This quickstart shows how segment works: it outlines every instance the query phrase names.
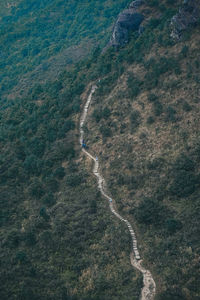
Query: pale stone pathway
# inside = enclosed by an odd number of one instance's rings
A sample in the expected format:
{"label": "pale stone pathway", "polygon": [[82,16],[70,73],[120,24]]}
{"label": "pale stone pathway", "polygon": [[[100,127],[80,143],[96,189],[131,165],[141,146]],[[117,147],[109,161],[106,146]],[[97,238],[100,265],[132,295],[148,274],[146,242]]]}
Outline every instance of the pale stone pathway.
{"label": "pale stone pathway", "polygon": [[88,157],[94,161],[94,165],[93,172],[97,178],[98,182],[98,187],[102,194],[109,202],[110,210],[118,219],[126,224],[132,238],[132,251],[130,257],[131,262],[132,266],[140,271],[143,275],[143,283],[144,285],[141,292],[141,300],[153,300],[155,295],[156,285],[151,274],[149,270],[145,269],[141,264],[142,262],[137,246],[137,241],[135,233],[129,221],[123,218],[116,210],[113,205],[114,201],[110,196],[106,194],[105,189],[105,181],[98,171],[99,167],[99,163],[98,158],[94,157],[82,147],[83,138],[84,136],[84,132],[83,128],[87,115],[92,96],[98,86],[93,85],[91,90],[86,103],[84,107],[83,113],[80,120],[80,143],[82,150]]}

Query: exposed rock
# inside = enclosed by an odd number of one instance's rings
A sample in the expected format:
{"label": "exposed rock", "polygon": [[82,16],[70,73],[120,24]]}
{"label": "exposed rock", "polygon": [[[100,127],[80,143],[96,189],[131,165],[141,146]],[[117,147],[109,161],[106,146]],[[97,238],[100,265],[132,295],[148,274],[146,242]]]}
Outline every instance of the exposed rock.
{"label": "exposed rock", "polygon": [[135,9],[139,8],[143,3],[144,5],[144,1],[140,0],[136,0],[132,2],[131,3],[129,6],[130,9]]}
{"label": "exposed rock", "polygon": [[183,6],[180,8],[178,13],[172,18],[171,23],[172,30],[171,35],[172,38],[177,40],[181,38],[182,32],[184,31],[191,26],[196,24],[197,23],[200,16],[200,4],[199,0],[184,0]]}
{"label": "exposed rock", "polygon": [[132,31],[137,31],[139,28],[144,18],[142,14],[138,12],[137,13],[137,8],[141,6],[144,2],[140,0],[136,0],[136,1],[131,2],[129,8],[120,13],[116,22],[113,28],[113,31],[111,39],[107,47],[112,46],[117,47],[122,46],[128,43],[129,32]]}

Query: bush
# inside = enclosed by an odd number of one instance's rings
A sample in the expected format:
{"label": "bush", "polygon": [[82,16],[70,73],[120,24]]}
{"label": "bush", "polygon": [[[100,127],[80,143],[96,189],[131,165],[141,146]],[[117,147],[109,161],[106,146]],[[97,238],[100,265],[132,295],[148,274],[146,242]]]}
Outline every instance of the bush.
{"label": "bush", "polygon": [[24,240],[27,246],[32,246],[36,244],[36,237],[34,232],[30,231],[26,233],[25,232],[24,239]]}
{"label": "bush", "polygon": [[157,201],[147,198],[145,198],[136,210],[136,218],[139,223],[144,223],[142,224],[149,225],[153,224],[155,225],[160,224],[164,216],[164,207]]}
{"label": "bush", "polygon": [[189,196],[193,193],[195,192],[196,188],[200,187],[199,186],[199,176],[196,176],[194,173],[186,171],[187,170],[178,170],[174,175],[174,179],[170,187],[170,190],[171,194],[176,196],[180,198]]}
{"label": "bush", "polygon": [[50,207],[54,205],[56,202],[54,197],[52,193],[49,192],[49,193],[42,198],[42,202],[46,205]]}
{"label": "bush", "polygon": [[146,73],[144,78],[145,80],[144,84],[147,89],[152,89],[157,87],[158,81],[158,77],[156,76],[155,75],[153,72],[150,71]]}
{"label": "bush", "polygon": [[63,126],[63,130],[67,133],[69,131],[74,129],[75,127],[75,125],[73,121],[72,120],[69,120],[65,121],[65,122]]}
{"label": "bush", "polygon": [[149,6],[154,7],[158,7],[159,5],[159,1],[157,0],[149,0],[148,2]]}
{"label": "bush", "polygon": [[166,114],[165,119],[166,122],[176,122],[177,118],[176,117],[176,111],[173,107],[169,106],[166,110]]}
{"label": "bush", "polygon": [[171,194],[181,198],[182,197],[186,197],[192,194],[199,186],[199,176],[195,174],[195,162],[188,156],[183,153],[176,160],[172,169],[173,179],[173,181],[170,187],[170,190]]}
{"label": "bush", "polygon": [[93,118],[95,118],[95,121],[98,123],[102,118],[107,119],[110,117],[111,113],[110,109],[107,107],[106,106],[103,110],[100,108],[95,109],[93,112]]}
{"label": "bush", "polygon": [[189,47],[185,45],[182,47],[181,53],[180,51],[181,57],[183,57],[183,58],[187,57],[187,55],[189,51]]}
{"label": "bush", "polygon": [[183,294],[181,290],[182,289],[176,288],[170,288],[170,289],[163,292],[157,296],[157,299],[160,300],[186,300],[186,298]]}
{"label": "bush", "polygon": [[82,174],[73,174],[71,175],[70,175],[66,177],[66,181],[67,185],[72,186],[70,187],[75,187],[81,184],[84,180],[84,178],[80,175]]}
{"label": "bush", "polygon": [[40,216],[44,218],[45,221],[48,221],[50,218],[46,211],[46,208],[44,207],[43,206],[40,210]]}
{"label": "bush", "polygon": [[51,175],[47,177],[46,177],[44,181],[45,186],[48,192],[49,191],[50,191],[54,193],[58,190],[59,186],[59,182]]}
{"label": "bush", "polygon": [[101,120],[102,116],[102,110],[100,109],[96,109],[94,110],[92,115],[96,122],[97,123]]}
{"label": "bush", "polygon": [[63,178],[65,175],[65,169],[62,167],[57,168],[54,172],[54,176],[58,178],[59,179],[63,179]]}
{"label": "bush", "polygon": [[128,77],[127,83],[129,94],[130,97],[133,98],[137,96],[139,94],[140,90],[141,83],[137,78],[136,79],[134,75],[130,73]]}
{"label": "bush", "polygon": [[181,229],[182,225],[181,222],[174,219],[167,219],[165,223],[165,226],[168,232],[171,234],[175,233],[177,230]]}
{"label": "bush", "polygon": [[153,116],[149,116],[147,119],[147,124],[151,125],[152,124],[155,122],[155,118],[154,120]]}
{"label": "bush", "polygon": [[183,110],[186,112],[188,112],[192,110],[192,107],[185,101],[183,101],[182,106]]}
{"label": "bush", "polygon": [[140,112],[137,110],[136,110],[132,112],[130,116],[130,120],[132,129],[136,129],[140,124],[141,118]]}
{"label": "bush", "polygon": [[35,180],[31,185],[29,188],[29,192],[31,196],[35,198],[39,198],[39,199],[45,194],[43,185],[42,184],[39,180],[35,179]]}
{"label": "bush", "polygon": [[24,167],[28,175],[39,175],[41,172],[42,164],[40,160],[34,155],[30,155],[28,156],[27,156],[23,164],[24,164]]}
{"label": "bush", "polygon": [[194,171],[195,167],[195,163],[194,160],[193,160],[187,155],[183,153],[179,155],[179,156],[174,163],[173,170],[173,172],[176,172],[177,170]]}
{"label": "bush", "polygon": [[148,101],[153,102],[157,101],[158,99],[158,97],[154,94],[152,93],[148,95]]}
{"label": "bush", "polygon": [[163,105],[158,101],[157,101],[153,103],[153,109],[155,116],[160,116],[163,112]]}
{"label": "bush", "polygon": [[100,134],[101,133],[103,137],[111,137],[112,136],[112,132],[110,128],[105,126],[106,125],[102,125],[99,130],[100,130]]}
{"label": "bush", "polygon": [[110,109],[106,107],[105,107],[102,112],[102,116],[104,119],[108,119],[110,117],[111,113]]}

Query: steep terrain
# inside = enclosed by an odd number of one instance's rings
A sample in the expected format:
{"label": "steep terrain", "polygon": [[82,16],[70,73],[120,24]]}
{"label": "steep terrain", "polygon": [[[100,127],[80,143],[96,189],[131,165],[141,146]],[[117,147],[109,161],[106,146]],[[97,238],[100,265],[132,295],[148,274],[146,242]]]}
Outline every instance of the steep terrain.
{"label": "steep terrain", "polygon": [[156,290],[156,285],[154,280],[149,270],[145,269],[142,265],[142,260],[138,251],[137,243],[137,239],[134,231],[129,221],[125,219],[117,212],[116,207],[116,203],[111,197],[106,190],[106,181],[100,173],[99,168],[100,170],[100,165],[97,157],[92,156],[85,148],[84,139],[84,130],[83,130],[88,113],[93,94],[97,88],[97,86],[93,86],[89,95],[86,103],[84,107],[83,113],[80,120],[80,145],[84,154],[90,159],[94,162],[93,173],[97,178],[98,188],[103,196],[109,203],[110,210],[112,214],[113,214],[117,217],[119,221],[123,222],[127,225],[132,241],[132,247],[130,256],[130,260],[133,267],[141,272],[143,276],[143,287],[141,293],[141,300],[149,300],[154,299],[155,294]]}
{"label": "steep terrain", "polygon": [[127,0],[118,0],[88,1],[58,0],[22,0],[10,1],[2,0],[0,4],[0,41],[1,45],[0,56],[0,94],[2,98],[16,99],[16,93],[19,96],[27,93],[27,89],[33,95],[38,93],[41,88],[39,84],[55,78],[61,71],[71,64],[85,57],[97,46],[104,46],[109,38],[111,27],[117,15],[130,2]]}
{"label": "steep terrain", "polygon": [[[199,21],[184,27],[178,40],[172,38],[172,19],[181,14],[182,1],[145,1],[138,12],[144,14],[143,31],[128,31],[128,42],[117,49],[111,47],[102,54],[100,49],[96,49],[90,57],[78,62],[54,78],[32,88],[26,96],[16,97],[12,94],[13,100],[4,99],[0,112],[0,140],[1,154],[0,158],[1,240],[1,279],[0,299],[93,300],[131,300],[140,298],[143,281],[142,274],[130,264],[130,258],[133,242],[127,224],[131,225],[137,240],[137,246],[144,268],[150,271],[156,284],[155,300],[197,300],[200,296],[198,280],[199,254],[200,145],[199,129],[200,111],[199,99],[200,63],[199,59],[200,39],[200,28]],[[98,172],[104,177],[107,184],[106,188],[113,200],[113,208],[126,222],[121,222],[109,209],[110,205],[100,192],[93,174],[93,162],[80,151],[80,137],[79,126],[82,114],[93,84],[97,85],[83,128],[86,151],[93,157],[98,156]],[[115,16],[131,3],[122,1],[120,9],[115,10]],[[117,1],[107,1],[109,8],[118,7]],[[60,5],[53,1],[41,1],[41,5]],[[10,78],[6,78],[8,85],[4,87],[5,93],[9,93]],[[14,42],[9,51],[14,56]],[[30,57],[33,68],[37,67]],[[24,38],[23,43],[28,42],[28,38]],[[25,81],[25,89],[30,88]],[[7,73],[12,74],[12,69]]]}
{"label": "steep terrain", "polygon": [[[129,220],[135,224],[139,241],[139,248],[157,283],[157,299],[199,299],[198,281],[199,243],[197,236],[199,235],[199,195],[200,191],[199,178],[199,141],[200,116],[199,95],[199,48],[200,44],[199,29],[195,28],[185,39],[178,43],[161,44],[160,40],[154,40],[147,52],[145,48],[144,35],[138,42],[138,46],[142,52],[140,57],[136,56],[125,68],[125,72],[117,79],[117,83],[107,90],[105,86],[106,78],[99,83],[99,93],[94,101],[87,127],[88,134],[87,143],[91,153],[97,153],[103,167],[102,171],[106,176],[112,195],[116,200],[120,213],[128,216]],[[133,50],[129,47],[130,51],[126,48],[127,60]]]}

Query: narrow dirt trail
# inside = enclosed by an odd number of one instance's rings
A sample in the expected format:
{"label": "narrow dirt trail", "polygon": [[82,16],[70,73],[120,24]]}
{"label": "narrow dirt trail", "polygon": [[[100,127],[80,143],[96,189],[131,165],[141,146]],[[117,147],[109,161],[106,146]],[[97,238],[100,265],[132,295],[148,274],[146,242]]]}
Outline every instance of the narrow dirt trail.
{"label": "narrow dirt trail", "polygon": [[80,143],[82,150],[88,157],[94,161],[93,173],[97,177],[98,187],[101,193],[109,202],[110,209],[113,214],[122,222],[126,223],[127,226],[132,239],[132,250],[130,256],[131,265],[135,268],[139,270],[143,275],[143,283],[144,285],[141,292],[141,300],[153,300],[155,295],[156,285],[150,271],[146,269],[141,265],[142,261],[137,247],[137,241],[135,233],[129,221],[125,219],[117,212],[114,204],[114,200],[106,193],[105,188],[105,180],[99,172],[99,163],[98,158],[96,158],[83,148],[82,145],[84,134],[83,126],[86,120],[87,115],[90,103],[91,103],[93,93],[94,93],[98,86],[93,85],[84,108],[80,121]]}

